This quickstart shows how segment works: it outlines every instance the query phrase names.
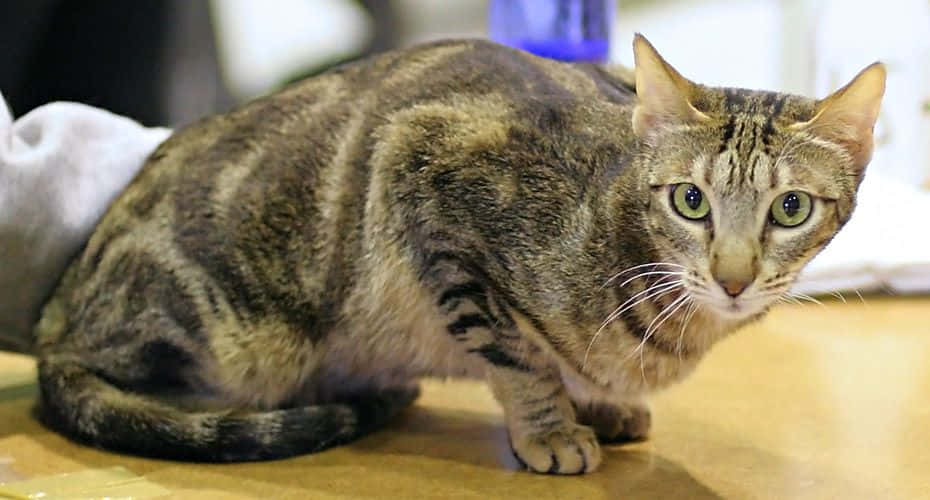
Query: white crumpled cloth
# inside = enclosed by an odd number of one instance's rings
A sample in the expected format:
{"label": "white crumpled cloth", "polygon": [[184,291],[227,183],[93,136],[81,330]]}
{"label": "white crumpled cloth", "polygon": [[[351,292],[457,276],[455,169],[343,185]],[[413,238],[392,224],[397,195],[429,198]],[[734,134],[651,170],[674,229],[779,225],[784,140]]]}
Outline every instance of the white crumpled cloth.
{"label": "white crumpled cloth", "polygon": [[76,103],[56,102],[39,107],[14,122],[0,94],[0,348],[21,351],[29,350],[31,343],[31,327],[43,302],[55,285],[70,258],[82,247],[99,218],[108,205],[133,177],[149,153],[172,132],[168,129],[146,128],[131,120],[100,109]]}
{"label": "white crumpled cloth", "polygon": [[846,226],[823,251],[805,269],[794,287],[795,291],[812,295],[835,292],[865,292],[878,291],[898,294],[925,293],[930,292],[930,192],[881,174],[880,169],[868,170],[859,191],[857,208]]}

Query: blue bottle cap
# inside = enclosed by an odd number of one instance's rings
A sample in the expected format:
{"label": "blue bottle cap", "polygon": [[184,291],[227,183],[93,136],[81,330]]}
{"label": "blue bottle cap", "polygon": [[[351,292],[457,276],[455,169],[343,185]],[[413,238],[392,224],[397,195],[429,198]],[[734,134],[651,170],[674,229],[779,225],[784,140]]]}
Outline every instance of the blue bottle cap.
{"label": "blue bottle cap", "polygon": [[491,39],[499,43],[524,50],[540,56],[566,61],[578,61],[602,63],[607,61],[609,53],[610,34],[615,13],[615,0],[491,0],[489,8],[489,29]]}

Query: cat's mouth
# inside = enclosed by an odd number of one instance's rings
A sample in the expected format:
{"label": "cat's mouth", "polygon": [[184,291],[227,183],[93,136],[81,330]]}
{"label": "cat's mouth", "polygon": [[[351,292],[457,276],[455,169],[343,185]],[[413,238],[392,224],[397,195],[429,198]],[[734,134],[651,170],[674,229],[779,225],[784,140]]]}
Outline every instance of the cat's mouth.
{"label": "cat's mouth", "polygon": [[721,312],[726,316],[731,316],[735,319],[740,319],[751,314],[752,312],[749,307],[743,304],[738,300],[734,299],[729,301],[729,303],[723,307]]}
{"label": "cat's mouth", "polygon": [[721,319],[732,321],[744,320],[757,315],[765,310],[768,304],[763,301],[751,296],[744,297],[742,296],[733,298],[729,297],[711,297],[701,294],[703,297],[698,298]]}

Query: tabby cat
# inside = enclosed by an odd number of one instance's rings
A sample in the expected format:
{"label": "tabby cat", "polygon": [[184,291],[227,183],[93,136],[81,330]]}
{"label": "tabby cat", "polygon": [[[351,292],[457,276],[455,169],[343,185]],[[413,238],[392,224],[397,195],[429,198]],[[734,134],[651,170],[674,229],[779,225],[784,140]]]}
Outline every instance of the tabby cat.
{"label": "tabby cat", "polygon": [[418,376],[483,377],[502,406],[514,454],[532,471],[559,474],[593,472],[602,460],[598,443],[642,439],[651,421],[643,396],[684,377],[717,340],[761,316],[850,217],[872,146],[872,131],[884,90],[885,68],[876,62],[836,93],[820,101],[778,93],[702,86],[687,80],[662,59],[645,37],[635,37],[635,82],[622,70],[552,61],[485,41],[445,41],[385,54],[344,66],[178,132],[154,152],[140,173],[108,211],[46,305],[36,330],[43,422],[77,440],[113,450],[174,459],[226,462],[269,459],[322,450],[373,431],[416,399]]}

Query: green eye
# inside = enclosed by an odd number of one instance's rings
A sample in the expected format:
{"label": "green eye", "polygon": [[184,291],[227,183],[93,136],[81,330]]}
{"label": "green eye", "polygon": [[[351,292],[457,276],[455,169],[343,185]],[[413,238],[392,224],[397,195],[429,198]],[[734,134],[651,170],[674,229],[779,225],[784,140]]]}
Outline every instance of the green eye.
{"label": "green eye", "polygon": [[710,207],[706,198],[696,185],[688,183],[683,183],[675,186],[672,192],[672,204],[678,213],[685,218],[693,220],[697,220],[705,218],[710,213]]}
{"label": "green eye", "polygon": [[776,197],[771,207],[771,215],[773,223],[785,227],[795,227],[807,220],[811,213],[812,203],[811,197],[806,193],[798,191],[789,191]]}

